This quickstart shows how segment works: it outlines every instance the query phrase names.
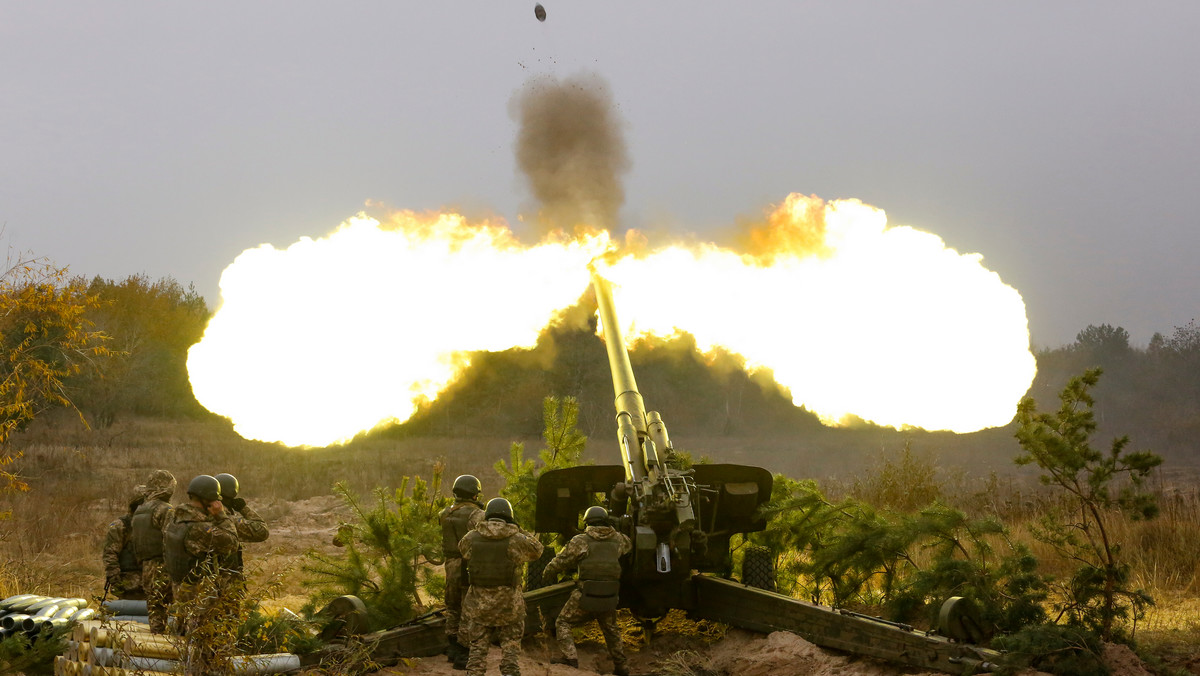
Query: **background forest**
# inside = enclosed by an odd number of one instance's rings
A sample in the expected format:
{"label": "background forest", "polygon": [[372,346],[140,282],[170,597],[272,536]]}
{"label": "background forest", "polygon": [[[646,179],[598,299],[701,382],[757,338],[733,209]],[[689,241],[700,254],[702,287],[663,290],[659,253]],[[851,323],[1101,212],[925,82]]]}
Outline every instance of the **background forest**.
{"label": "background forest", "polygon": [[[1005,465],[1016,449],[1013,426],[966,435],[909,431],[901,433],[864,424],[834,430],[821,425],[813,414],[794,406],[767,373],[747,374],[732,354],[699,355],[687,335],[668,342],[636,345],[631,354],[639,385],[651,409],[661,410],[679,439],[735,437],[788,438],[802,463],[843,453],[856,456],[879,439],[895,440],[898,434],[918,447],[942,454],[952,452],[956,463],[991,468],[990,458],[1003,457]],[[612,414],[612,391],[605,351],[596,331],[589,296],[545,331],[534,349],[474,355],[471,368],[443,394],[404,424],[376,431],[374,435],[452,437],[491,436],[530,438],[541,432],[541,400],[549,394],[578,400],[581,430],[590,437],[610,433]],[[1155,334],[1146,348],[1132,346],[1126,330],[1106,324],[1083,327],[1072,344],[1036,350],[1038,374],[1027,396],[1049,405],[1070,378],[1101,366],[1105,374],[1093,393],[1100,436],[1129,435],[1139,447],[1151,448],[1173,465],[1191,465],[1200,459],[1196,440],[1200,438],[1200,327],[1193,321]],[[186,369],[187,349],[201,338],[210,310],[201,295],[171,279],[154,280],[135,275],[120,282],[95,278],[86,287],[101,301],[87,313],[95,328],[112,337],[106,347],[122,355],[102,362],[101,369],[85,369],[69,381],[73,400],[94,427],[104,429],[125,416],[202,418],[209,415],[192,397]]]}
{"label": "background forest", "polygon": [[[1145,349],[1131,346],[1126,330],[1108,325],[1084,327],[1073,344],[1037,351],[1038,376],[1012,424],[969,435],[880,428],[863,422],[831,429],[791,402],[766,373],[747,374],[732,354],[699,355],[688,337],[634,346],[632,362],[649,409],[661,410],[683,459],[758,464],[776,473],[772,528],[742,543],[735,562],[752,550],[773,559],[777,588],[799,597],[922,624],[939,599],[957,589],[989,602],[988,622],[1008,632],[1032,623],[1079,625],[1105,638],[1131,638],[1137,626],[1154,627],[1153,650],[1180,652],[1176,665],[1191,659],[1197,594],[1200,583],[1200,495],[1196,488],[1196,433],[1200,431],[1200,330],[1193,321],[1156,336]],[[82,594],[95,585],[95,541],[124,496],[110,494],[155,465],[182,476],[234,470],[249,494],[266,501],[272,518],[296,535],[272,540],[264,571],[293,593],[302,589],[298,570],[317,547],[335,572],[341,558],[311,525],[307,505],[339,493],[364,522],[371,513],[352,499],[379,489],[381,516],[412,509],[433,514],[441,474],[479,474],[489,494],[503,494],[529,511],[521,493],[558,455],[555,438],[578,438],[571,462],[613,464],[612,391],[607,361],[586,296],[543,333],[535,349],[477,354],[463,377],[406,423],[366,432],[343,447],[301,451],[237,438],[228,422],[204,410],[192,397],[186,369],[187,349],[201,338],[211,310],[196,292],[173,281],[134,276],[121,281],[76,279],[71,283],[94,350],[97,331],[107,335],[102,351],[61,372],[71,406],[33,419],[16,417],[3,451],[15,477],[28,478],[32,492],[11,494],[1,505],[0,540],[13,546],[0,574],[0,585],[10,590],[70,584]],[[1008,649],[1035,657],[1079,640],[1040,634],[1021,638]],[[399,566],[409,598],[398,606],[410,612],[423,603],[408,567]],[[6,341],[22,335],[21,314],[38,308],[24,301],[8,317]],[[548,449],[528,460],[523,448],[541,437]],[[1117,547],[1087,545],[1099,528]],[[1054,673],[1099,673],[1060,666]],[[428,497],[421,477],[433,478]]]}

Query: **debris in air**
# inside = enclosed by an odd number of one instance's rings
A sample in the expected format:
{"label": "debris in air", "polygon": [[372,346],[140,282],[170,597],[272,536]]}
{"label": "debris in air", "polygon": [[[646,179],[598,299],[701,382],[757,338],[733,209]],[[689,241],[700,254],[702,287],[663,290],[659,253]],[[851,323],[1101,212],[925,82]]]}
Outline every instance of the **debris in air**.
{"label": "debris in air", "polygon": [[534,13],[537,19],[544,22],[546,18],[546,11],[544,7],[539,3],[535,5]]}

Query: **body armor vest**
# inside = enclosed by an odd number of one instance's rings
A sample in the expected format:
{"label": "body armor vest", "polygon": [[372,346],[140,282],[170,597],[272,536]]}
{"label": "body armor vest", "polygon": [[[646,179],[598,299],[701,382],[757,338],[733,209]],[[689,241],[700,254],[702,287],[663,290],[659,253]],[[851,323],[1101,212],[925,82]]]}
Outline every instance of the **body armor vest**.
{"label": "body armor vest", "polygon": [[616,538],[608,539],[597,539],[589,535],[588,555],[578,563],[579,579],[584,580],[619,580],[622,572],[619,560],[619,542]]}
{"label": "body armor vest", "polygon": [[467,536],[472,538],[471,557],[469,564],[471,586],[483,587],[514,587],[519,583],[515,564],[508,555],[508,537],[494,540],[486,538],[474,531]]}
{"label": "body armor vest", "polygon": [[187,549],[185,545],[186,538],[191,526],[195,522],[172,522],[164,532],[164,563],[167,573],[174,583],[193,582],[198,578],[194,573],[202,560],[192,555]]}
{"label": "body armor vest", "polygon": [[618,607],[621,570],[619,559],[620,551],[620,543],[618,539],[598,539],[589,535],[588,554],[578,563],[580,596],[579,606],[582,610],[596,613],[613,611]]}
{"label": "body armor vest", "polygon": [[141,568],[136,555],[133,543],[131,521],[132,523],[132,514],[126,514],[120,519],[124,525],[124,530],[122,546],[118,557],[119,565],[121,572],[140,572]]}
{"label": "body armor vest", "polygon": [[458,503],[452,506],[442,520],[443,554],[448,558],[461,558],[461,553],[457,545],[470,530],[469,522],[474,513],[479,509],[476,503],[467,501]]}
{"label": "body armor vest", "polygon": [[131,520],[131,538],[138,563],[139,562],[163,557],[163,532],[154,527],[152,522],[155,503],[162,502],[158,500],[146,500],[134,513]]}

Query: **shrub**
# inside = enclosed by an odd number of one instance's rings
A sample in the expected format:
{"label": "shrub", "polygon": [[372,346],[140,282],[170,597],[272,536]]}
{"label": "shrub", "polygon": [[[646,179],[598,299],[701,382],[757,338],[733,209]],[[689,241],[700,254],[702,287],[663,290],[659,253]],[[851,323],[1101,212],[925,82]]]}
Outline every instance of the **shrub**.
{"label": "shrub", "polygon": [[339,556],[311,551],[303,570],[311,575],[309,582],[316,589],[306,609],[310,612],[338,595],[352,594],[362,599],[367,608],[370,624],[374,629],[398,625],[414,617],[423,606],[417,590],[432,573],[422,562],[441,562],[441,535],[438,514],[451,500],[439,493],[443,470],[440,465],[435,467],[431,486],[419,477],[412,479],[411,494],[408,489],[410,477],[404,477],[398,489],[377,488],[374,493],[376,503],[368,509],[349,488],[341,483],[335,485],[335,492],[341,496],[357,519],[357,523],[341,525],[337,540],[346,550]]}
{"label": "shrub", "polygon": [[1150,519],[1159,511],[1153,494],[1145,488],[1145,479],[1163,459],[1148,451],[1127,453],[1128,437],[1114,439],[1107,454],[1092,448],[1088,440],[1096,428],[1091,392],[1102,372],[1098,367],[1070,380],[1059,396],[1061,404],[1056,413],[1038,413],[1034,400],[1028,397],[1018,405],[1016,438],[1025,452],[1014,459],[1019,464],[1035,464],[1042,469],[1041,483],[1061,489],[1067,497],[1064,506],[1046,513],[1033,528],[1034,537],[1055,549],[1064,559],[1078,563],[1070,578],[1060,585],[1060,596],[1055,605],[1060,620],[1094,629],[1107,642],[1122,632],[1116,622],[1132,616],[1136,620],[1153,601],[1146,592],[1131,587],[1130,567],[1121,555],[1121,544],[1115,540],[1111,515],[1115,510],[1136,519]]}

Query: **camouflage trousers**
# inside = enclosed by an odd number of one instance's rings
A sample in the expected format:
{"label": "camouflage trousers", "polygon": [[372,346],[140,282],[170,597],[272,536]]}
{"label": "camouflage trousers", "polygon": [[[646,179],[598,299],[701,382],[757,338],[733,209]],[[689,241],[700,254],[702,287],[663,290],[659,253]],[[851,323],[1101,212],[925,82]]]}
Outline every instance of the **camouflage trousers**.
{"label": "camouflage trousers", "polygon": [[142,600],[146,598],[143,590],[142,573],[134,571],[132,572],[122,572],[115,577],[110,591],[117,599]]}
{"label": "camouflage trousers", "polygon": [[148,619],[152,633],[165,634],[168,630],[167,623],[168,609],[173,600],[173,596],[171,582],[162,559],[150,559],[142,562],[142,588],[146,598]]}
{"label": "camouflage trousers", "polygon": [[605,640],[608,651],[615,668],[625,667],[627,661],[619,628],[616,619],[616,610],[596,613],[582,610],[579,605],[582,594],[577,588],[572,593],[560,611],[555,623],[557,641],[564,656],[569,659],[577,659],[577,651],[572,633],[573,626],[595,619],[598,623]]}
{"label": "camouflage trousers", "polygon": [[[469,649],[469,656],[467,664],[467,676],[485,676],[487,656],[493,636],[499,641],[501,650],[500,672],[504,676],[520,676],[519,658],[521,654],[521,643],[524,633],[524,617],[515,622],[497,626],[491,626],[468,620],[464,621],[466,638]],[[460,642],[463,642],[460,634]]]}
{"label": "camouflage trousers", "polygon": [[[462,569],[463,560],[459,558],[447,558],[445,562],[445,586],[444,599],[446,608],[445,617],[445,632],[447,636],[456,636],[460,629],[461,609],[465,589],[462,583]],[[460,638],[460,643],[464,642]]]}
{"label": "camouflage trousers", "polygon": [[178,583],[174,585],[176,625],[185,638],[185,650],[181,657],[186,676],[205,676],[216,673],[231,673],[233,664],[229,660],[234,654],[240,617],[241,593],[242,586],[226,577],[209,575],[195,582]]}

